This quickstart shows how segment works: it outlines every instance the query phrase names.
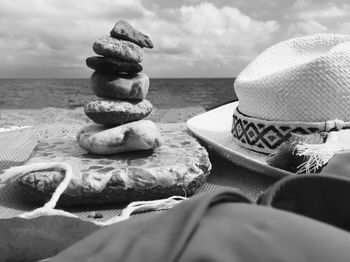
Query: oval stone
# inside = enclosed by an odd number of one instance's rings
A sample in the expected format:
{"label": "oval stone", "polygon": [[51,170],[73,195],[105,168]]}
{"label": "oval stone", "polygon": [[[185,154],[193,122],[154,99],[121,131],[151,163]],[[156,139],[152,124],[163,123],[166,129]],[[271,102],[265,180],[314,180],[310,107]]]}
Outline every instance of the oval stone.
{"label": "oval stone", "polygon": [[101,72],[95,71],[92,75],[90,79],[90,86],[95,95],[101,98],[122,99],[135,99],[139,100],[145,98],[148,92],[149,86],[149,77],[145,74],[140,73],[135,75],[122,75],[115,73],[111,73]]}
{"label": "oval stone", "polygon": [[85,105],[84,110],[85,114],[93,121],[98,124],[113,125],[119,125],[125,123],[139,120],[144,118],[152,112],[153,108],[152,104],[148,100],[134,101],[102,100],[97,100],[88,103]]}
{"label": "oval stone", "polygon": [[143,51],[141,47],[131,42],[120,39],[109,37],[102,37],[95,41],[93,45],[93,49],[96,54],[109,57],[113,57],[127,61],[139,63],[143,60]]}
{"label": "oval stone", "polygon": [[119,60],[115,58],[111,57],[93,56],[95,57],[90,57],[86,59],[86,63],[88,67],[97,71],[121,73],[134,74],[141,72],[144,68],[139,64],[134,62]]}
{"label": "oval stone", "polygon": [[77,134],[77,139],[78,143],[82,148],[91,153],[105,155],[131,151],[147,150],[157,148],[163,144],[163,139],[156,125],[151,120],[142,120],[110,128],[99,125],[93,125],[82,128]]}

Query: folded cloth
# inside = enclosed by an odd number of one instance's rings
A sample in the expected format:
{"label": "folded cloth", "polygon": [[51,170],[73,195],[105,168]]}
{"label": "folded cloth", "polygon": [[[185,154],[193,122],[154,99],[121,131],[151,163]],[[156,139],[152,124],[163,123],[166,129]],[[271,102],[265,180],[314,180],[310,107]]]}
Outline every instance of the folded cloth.
{"label": "folded cloth", "polygon": [[186,201],[167,212],[155,216],[151,219],[147,217],[140,217],[104,228],[73,245],[49,261],[53,262],[108,261],[150,261],[157,262],[170,261],[291,261],[349,261],[350,236],[348,232],[327,224],[302,216],[265,206],[252,205],[250,200],[237,192],[227,190],[212,193]]}
{"label": "folded cloth", "polygon": [[38,144],[38,141],[35,128],[29,127],[24,127],[20,128],[0,128],[0,174],[4,170],[14,166],[21,165],[24,161],[28,160],[31,154]]}
{"label": "folded cloth", "polygon": [[83,238],[96,231],[100,228],[92,223],[73,218],[58,216],[49,216],[45,217],[40,217],[32,219],[14,218],[0,220],[0,261],[19,261],[23,262],[30,261],[37,261],[51,256],[58,253]]}
{"label": "folded cloth", "polygon": [[[278,182],[267,191],[260,199],[260,204],[306,216],[335,226],[350,232],[350,205],[347,203],[350,198],[350,179],[345,179],[341,176],[328,174],[324,174],[318,175],[306,175],[294,176],[283,179]],[[344,170],[350,169],[345,163],[338,165],[340,161],[344,161],[345,154],[336,154],[336,162],[331,163],[337,170],[332,167],[327,167],[328,170],[332,170],[341,175],[340,168]]]}

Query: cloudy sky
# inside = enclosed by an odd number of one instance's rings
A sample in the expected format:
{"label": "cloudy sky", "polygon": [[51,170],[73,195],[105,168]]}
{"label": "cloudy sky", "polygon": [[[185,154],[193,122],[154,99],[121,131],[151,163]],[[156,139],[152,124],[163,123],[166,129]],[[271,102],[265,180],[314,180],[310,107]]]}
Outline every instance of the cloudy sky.
{"label": "cloudy sky", "polygon": [[145,49],[145,58],[142,64],[146,73],[153,77],[235,77],[248,62],[269,46],[279,41],[297,36],[320,32],[350,33],[350,3],[346,0],[331,1],[317,0],[187,0],[88,0],[81,1],[67,0],[0,0],[0,78],[87,78],[93,72],[85,66],[85,58],[93,56],[92,45],[95,39],[108,34],[117,20],[124,19],[141,31],[149,35],[155,45],[154,49]]}

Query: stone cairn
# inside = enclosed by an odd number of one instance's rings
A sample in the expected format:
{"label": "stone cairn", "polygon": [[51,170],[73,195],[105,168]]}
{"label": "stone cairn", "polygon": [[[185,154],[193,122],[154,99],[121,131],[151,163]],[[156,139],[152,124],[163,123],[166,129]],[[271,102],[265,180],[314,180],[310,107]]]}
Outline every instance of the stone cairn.
{"label": "stone cairn", "polygon": [[149,37],[135,29],[127,21],[119,20],[110,33],[110,37],[104,37],[100,38],[94,42],[93,47],[94,52],[100,56],[89,57],[86,61],[87,66],[95,70],[90,79],[90,86],[95,95],[101,99],[86,104],[84,108],[85,114],[93,121],[98,124],[102,124],[114,126],[142,119],[151,113],[153,106],[149,101],[145,99],[149,88],[149,78],[146,74],[140,73],[143,69],[139,63],[143,60],[143,47],[149,48],[153,48],[153,44]]}
{"label": "stone cairn", "polygon": [[111,31],[109,36],[103,37],[96,40],[93,45],[93,49],[96,54],[101,56],[95,56],[87,58],[86,63],[88,67],[95,70],[90,79],[89,85],[94,93],[99,99],[86,104],[84,108],[84,112],[91,120],[97,124],[101,124],[112,127],[119,126],[127,123],[139,121],[147,116],[152,112],[153,108],[152,104],[146,99],[149,87],[149,78],[146,74],[142,73],[143,67],[139,64],[144,58],[143,48],[153,48],[153,44],[149,37],[134,28],[127,21],[119,20]]}

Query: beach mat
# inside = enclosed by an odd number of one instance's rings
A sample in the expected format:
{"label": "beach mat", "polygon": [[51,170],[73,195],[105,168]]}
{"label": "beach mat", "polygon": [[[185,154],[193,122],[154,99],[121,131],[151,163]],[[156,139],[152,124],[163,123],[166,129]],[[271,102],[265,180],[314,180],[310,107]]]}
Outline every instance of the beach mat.
{"label": "beach mat", "polygon": [[20,165],[29,158],[31,154],[38,144],[37,133],[37,129],[30,127],[4,127],[0,129],[0,173],[5,169],[15,166]]}
{"label": "beach mat", "polygon": [[[199,195],[216,189],[229,188],[239,190],[252,199],[257,200],[262,193],[271,185],[276,182],[276,178],[270,177],[255,173],[240,167],[218,156],[209,150],[210,159],[213,166],[211,173],[207,181],[202,187],[198,189],[195,195]],[[13,184],[0,186],[0,218],[10,218],[31,210],[36,208],[30,200],[26,199],[17,183],[11,183]],[[25,136],[20,138],[13,133],[9,132],[7,139],[16,145],[15,150],[9,150],[9,146],[6,147],[6,151],[10,152],[12,165],[19,165],[29,158],[36,145],[36,139],[33,139],[33,134],[30,138]],[[93,211],[99,212],[104,216],[98,221],[104,221],[118,214],[126,206],[118,204],[110,204],[106,205],[95,205],[79,207],[64,208],[64,209],[77,215],[84,220],[93,220],[88,217]],[[49,126],[41,126],[37,128],[37,138],[42,142],[46,142],[53,138],[75,137],[76,133],[82,126],[66,125],[51,125]],[[176,131],[187,132],[186,127],[184,123],[176,123],[171,124],[158,124],[159,128],[163,131]],[[11,163],[7,162],[0,165],[0,171],[11,166]]]}

